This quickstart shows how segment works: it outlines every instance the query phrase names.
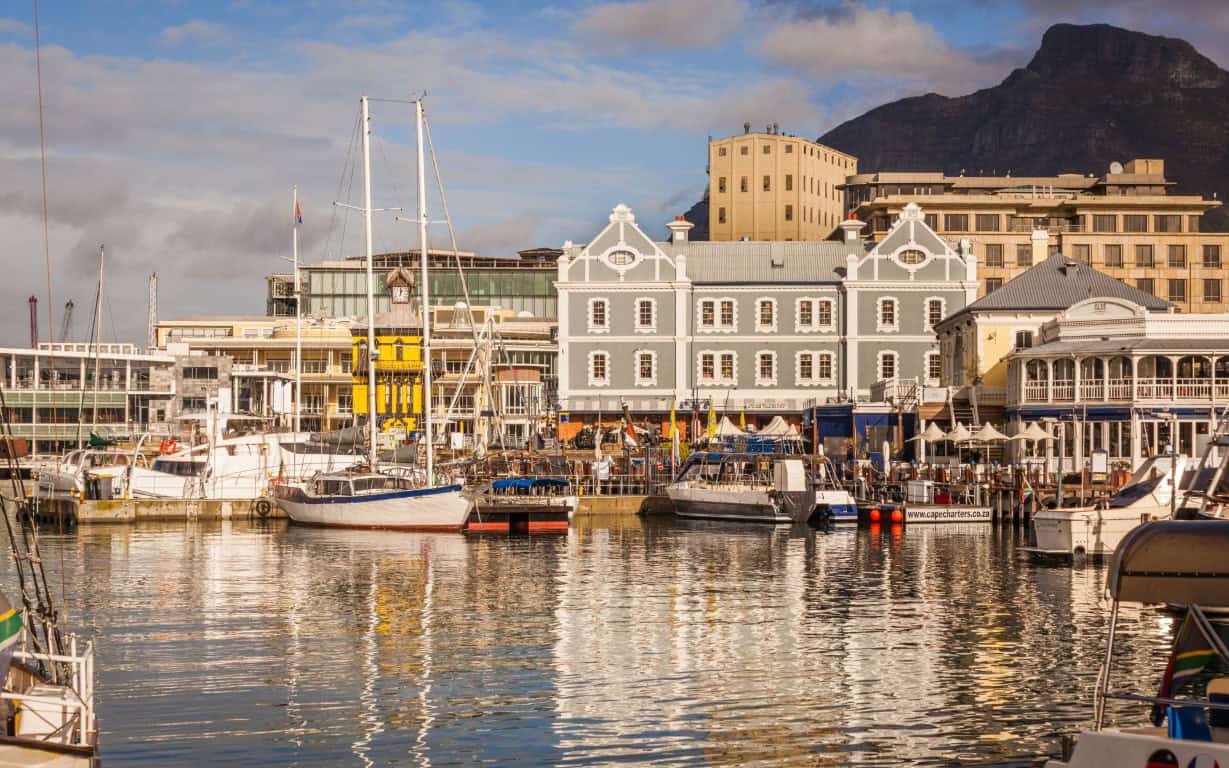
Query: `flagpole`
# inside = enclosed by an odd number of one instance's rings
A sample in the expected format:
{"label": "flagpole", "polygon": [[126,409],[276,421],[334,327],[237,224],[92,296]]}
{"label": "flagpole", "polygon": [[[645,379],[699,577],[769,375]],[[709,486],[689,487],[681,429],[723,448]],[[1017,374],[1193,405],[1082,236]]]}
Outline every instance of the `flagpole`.
{"label": "flagpole", "polygon": [[298,242],[299,208],[297,194],[297,184],[293,188],[293,213],[292,240],[294,295],[296,312],[295,390],[293,417],[293,430],[297,435],[301,429],[301,414],[300,401],[302,397],[302,340],[301,283],[298,254]]}

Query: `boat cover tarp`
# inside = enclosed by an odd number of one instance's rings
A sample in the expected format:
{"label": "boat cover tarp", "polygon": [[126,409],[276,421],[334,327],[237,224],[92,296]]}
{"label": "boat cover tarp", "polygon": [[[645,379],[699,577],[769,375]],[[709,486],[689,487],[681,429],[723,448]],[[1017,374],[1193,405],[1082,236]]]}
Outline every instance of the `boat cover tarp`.
{"label": "boat cover tarp", "polygon": [[523,477],[519,478],[503,478],[492,481],[492,487],[497,490],[510,489],[525,489],[549,487],[561,488],[570,486],[569,481],[559,478],[540,477],[528,478]]}
{"label": "boat cover tarp", "polygon": [[101,436],[94,432],[90,432],[89,441],[89,445],[93,448],[98,448],[114,446],[116,443],[115,441]]}
{"label": "boat cover tarp", "polygon": [[1229,521],[1168,520],[1142,524],[1128,533],[1115,551],[1108,576],[1108,589],[1113,599],[1127,602],[1197,604],[1202,606],[1229,607],[1229,538]]}

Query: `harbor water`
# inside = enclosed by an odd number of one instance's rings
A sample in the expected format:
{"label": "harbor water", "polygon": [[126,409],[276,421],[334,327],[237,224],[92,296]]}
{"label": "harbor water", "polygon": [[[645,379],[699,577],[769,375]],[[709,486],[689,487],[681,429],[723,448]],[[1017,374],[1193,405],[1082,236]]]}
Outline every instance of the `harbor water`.
{"label": "harbor water", "polygon": [[[838,530],[683,523],[666,518],[582,521],[564,536],[507,538],[304,529],[280,521],[92,526],[64,533],[43,529],[44,563],[73,625],[97,637],[101,736],[104,765],[618,765],[1027,765],[1058,748],[1057,737],[1087,724],[1108,615],[1102,567],[1039,566],[1019,559],[1020,532],[984,525]],[[1157,686],[1172,633],[1173,618],[1153,608],[1125,609],[1116,685],[1151,690]],[[1143,711],[1110,710],[1135,722]],[[4,582],[12,592],[16,580],[8,563]]]}

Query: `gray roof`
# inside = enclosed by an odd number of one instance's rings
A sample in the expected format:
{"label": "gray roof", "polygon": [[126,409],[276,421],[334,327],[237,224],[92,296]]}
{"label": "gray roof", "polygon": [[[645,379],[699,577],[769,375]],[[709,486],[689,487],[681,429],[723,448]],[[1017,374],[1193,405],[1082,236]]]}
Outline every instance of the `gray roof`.
{"label": "gray roof", "polygon": [[1128,285],[1094,269],[1087,263],[1074,261],[1057,253],[1017,276],[998,289],[970,304],[947,319],[965,314],[982,311],[1035,310],[1063,310],[1089,298],[1118,298],[1128,300],[1150,310],[1161,311],[1169,309],[1172,304],[1152,294]]}
{"label": "gray roof", "polygon": [[681,243],[659,243],[660,247],[669,255],[685,254],[687,258],[687,274],[693,283],[803,283],[834,282],[842,279],[847,257],[850,252],[862,256],[869,244],[849,244],[839,241],[689,241]]}
{"label": "gray roof", "polygon": [[1047,357],[1057,355],[1093,356],[1119,354],[1128,355],[1133,351],[1185,353],[1214,352],[1229,351],[1229,339],[1202,337],[1168,338],[1148,338],[1141,336],[1124,336],[1106,339],[1074,339],[1055,341],[1012,352],[1017,358]]}

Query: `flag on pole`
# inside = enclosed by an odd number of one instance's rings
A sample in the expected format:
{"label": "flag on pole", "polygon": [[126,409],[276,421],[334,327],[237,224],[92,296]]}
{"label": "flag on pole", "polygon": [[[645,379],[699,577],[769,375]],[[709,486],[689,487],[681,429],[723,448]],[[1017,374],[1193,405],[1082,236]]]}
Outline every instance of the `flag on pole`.
{"label": "flag on pole", "polygon": [[707,418],[707,422],[706,433],[708,437],[715,437],[717,432],[717,419],[715,409],[710,400],[710,407]]}
{"label": "flag on pole", "polygon": [[[1162,698],[1173,698],[1182,688],[1186,684],[1198,676],[1209,662],[1217,656],[1211,644],[1204,636],[1192,613],[1188,611],[1177,633],[1158,696]],[[1153,723],[1159,726],[1165,717],[1165,709],[1163,705],[1158,704],[1153,706],[1152,717]]]}
{"label": "flag on pole", "polygon": [[739,425],[741,429],[746,430],[747,423],[746,422],[745,410],[740,410],[740,416]]}
{"label": "flag on pole", "polygon": [[297,200],[295,202],[295,209],[294,214],[295,220],[295,224],[303,224],[303,219],[300,206]]}

